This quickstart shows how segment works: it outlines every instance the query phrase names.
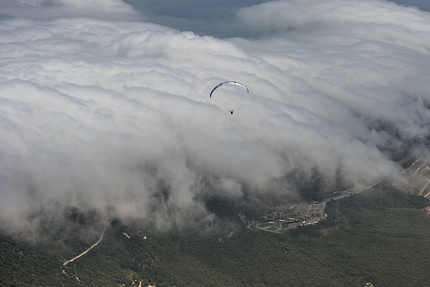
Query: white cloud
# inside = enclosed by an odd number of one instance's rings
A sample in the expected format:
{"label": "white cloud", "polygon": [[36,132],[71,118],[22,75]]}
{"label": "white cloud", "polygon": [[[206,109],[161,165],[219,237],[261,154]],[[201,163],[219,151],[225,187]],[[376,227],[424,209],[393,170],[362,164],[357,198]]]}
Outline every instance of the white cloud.
{"label": "white cloud", "polygon": [[[394,157],[422,144],[429,133],[429,122],[430,30],[428,13],[382,1],[290,1],[272,2],[240,9],[232,29],[253,37],[220,39],[176,30],[155,24],[136,21],[140,16],[127,5],[119,1],[44,1],[4,1],[0,9],[12,17],[0,21],[0,203],[0,226],[9,231],[37,230],[45,214],[61,216],[65,206],[78,206],[83,210],[96,210],[107,216],[118,216],[123,219],[146,218],[163,229],[166,216],[174,213],[176,224],[183,226],[181,219],[197,216],[203,220],[212,220],[212,216],[206,216],[199,195],[221,195],[239,199],[244,193],[262,196],[267,193],[296,196],[301,184],[315,176],[317,170],[324,183],[320,191],[337,188],[340,179],[345,184],[359,186],[370,184],[399,170]],[[222,80],[236,80],[246,84],[251,92],[226,86],[209,98],[211,88]],[[37,18],[29,15],[36,10]]]}

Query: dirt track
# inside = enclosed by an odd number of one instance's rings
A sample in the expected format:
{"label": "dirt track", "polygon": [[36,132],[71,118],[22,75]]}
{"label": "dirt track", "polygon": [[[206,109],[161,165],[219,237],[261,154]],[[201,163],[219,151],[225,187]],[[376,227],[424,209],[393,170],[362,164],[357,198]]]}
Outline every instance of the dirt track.
{"label": "dirt track", "polygon": [[70,263],[86,254],[87,253],[93,248],[99,244],[103,239],[105,230],[106,230],[106,226],[103,230],[101,235],[98,241],[91,246],[86,250],[80,254],[73,258],[64,262],[63,265],[64,266],[65,266],[69,263]]}

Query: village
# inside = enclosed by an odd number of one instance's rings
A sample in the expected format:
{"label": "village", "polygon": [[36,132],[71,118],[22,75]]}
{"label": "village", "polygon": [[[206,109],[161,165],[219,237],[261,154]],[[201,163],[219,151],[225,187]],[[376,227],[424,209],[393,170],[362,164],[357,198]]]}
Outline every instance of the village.
{"label": "village", "polygon": [[260,220],[247,221],[245,216],[239,214],[239,216],[246,226],[248,230],[255,231],[265,231],[277,233],[281,233],[299,227],[316,223],[325,218],[324,209],[326,204],[325,200],[321,202],[315,201],[311,203],[302,202],[293,204],[287,203],[269,207],[268,208],[265,215],[260,218]]}

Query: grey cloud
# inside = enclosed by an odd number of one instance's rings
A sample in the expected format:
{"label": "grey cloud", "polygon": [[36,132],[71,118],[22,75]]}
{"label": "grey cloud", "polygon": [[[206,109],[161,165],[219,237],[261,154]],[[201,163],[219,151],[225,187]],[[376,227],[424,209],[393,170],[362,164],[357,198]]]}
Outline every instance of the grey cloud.
{"label": "grey cloud", "polygon": [[235,20],[236,12],[241,8],[270,1],[271,0],[242,0],[238,1],[220,0],[208,0],[204,1],[196,0],[179,0],[174,2],[162,0],[158,1],[148,0],[125,0],[124,2],[131,4],[135,9],[141,13],[143,18],[147,21],[171,27],[183,31],[192,31],[200,35],[210,35],[220,37],[230,37],[237,36],[239,32]]}
{"label": "grey cloud", "polygon": [[[83,214],[99,214],[94,220],[101,224],[115,216],[123,220],[141,219],[162,230],[175,227],[184,228],[189,223],[204,224],[215,219],[205,210],[204,197],[220,196],[238,200],[243,197],[281,196],[294,198],[344,187],[362,187],[401,171],[395,160],[425,147],[430,120],[429,103],[429,14],[383,1],[275,1],[238,9],[231,19],[235,30],[252,37],[217,38],[213,36],[200,36],[140,20],[146,18],[119,1],[111,0],[102,4],[98,1],[89,2],[53,1],[30,5],[28,1],[0,3],[1,11],[14,16],[0,21],[0,188],[0,228],[14,234],[37,234],[46,222],[74,217],[75,208]],[[251,93],[225,86],[209,99],[211,88],[225,79],[246,83]],[[104,17],[90,15],[99,8],[110,12]],[[35,8],[39,17],[29,16]],[[130,20],[116,21],[128,15]],[[236,110],[231,116],[228,109]]]}

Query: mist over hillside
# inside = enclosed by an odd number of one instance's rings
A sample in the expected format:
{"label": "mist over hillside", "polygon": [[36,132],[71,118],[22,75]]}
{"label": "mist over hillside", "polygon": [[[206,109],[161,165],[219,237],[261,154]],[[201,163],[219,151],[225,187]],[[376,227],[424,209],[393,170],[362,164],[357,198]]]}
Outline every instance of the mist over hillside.
{"label": "mist over hillside", "polygon": [[220,229],[212,225],[169,231],[161,234],[149,226],[144,226],[138,223],[126,224],[118,220],[113,221],[90,240],[79,233],[86,224],[83,218],[76,218],[76,211],[70,211],[69,217],[81,226],[75,230],[61,230],[54,241],[31,244],[0,233],[0,286],[80,286],[84,285],[137,287],[142,286],[267,286],[370,286],[424,286],[428,280],[427,264],[430,253],[428,199],[397,190],[388,184],[377,184],[375,188],[337,200],[327,202],[325,210],[328,217],[317,224],[304,226],[281,233],[250,230],[238,219],[236,207],[226,200],[212,200],[207,209],[221,217],[223,223],[230,222],[229,226]]}
{"label": "mist over hillside", "polygon": [[[394,176],[401,181],[405,167],[398,162],[405,158],[417,159],[426,151],[429,143],[430,105],[430,14],[415,8],[378,0],[328,0],[240,1],[215,7],[213,0],[205,6],[193,1],[168,2],[136,1],[104,0],[82,1],[60,0],[4,0],[0,5],[0,229],[7,234],[30,240],[42,240],[69,224],[82,224],[84,234],[98,234],[103,226],[116,218],[123,222],[142,221],[160,231],[210,225],[218,216],[208,208],[208,201],[215,198],[238,204],[263,205],[275,200],[314,200],[324,194],[347,189],[360,190],[380,180]],[[214,86],[225,80],[234,80],[246,84],[250,93],[227,85],[209,97]]]}

